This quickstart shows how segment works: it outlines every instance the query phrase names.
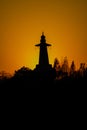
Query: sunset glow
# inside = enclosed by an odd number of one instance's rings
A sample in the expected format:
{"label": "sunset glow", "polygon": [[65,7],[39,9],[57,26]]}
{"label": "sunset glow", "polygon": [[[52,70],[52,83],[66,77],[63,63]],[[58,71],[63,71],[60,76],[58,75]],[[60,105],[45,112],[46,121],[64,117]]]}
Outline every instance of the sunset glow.
{"label": "sunset glow", "polygon": [[34,69],[39,59],[39,49],[34,45],[40,43],[40,38],[42,34],[42,32],[44,32],[46,37],[47,43],[51,44],[53,46],[49,47],[48,46],[48,51],[50,64],[53,64],[55,58],[57,57],[60,61],[66,56],[67,56],[70,65],[73,59],[78,69],[80,63],[82,62],[87,63],[87,1],[85,0],[42,0],[44,1],[38,0],[0,0],[0,71],[4,70],[7,72],[13,73],[14,71],[23,66],[26,66],[32,69]]}

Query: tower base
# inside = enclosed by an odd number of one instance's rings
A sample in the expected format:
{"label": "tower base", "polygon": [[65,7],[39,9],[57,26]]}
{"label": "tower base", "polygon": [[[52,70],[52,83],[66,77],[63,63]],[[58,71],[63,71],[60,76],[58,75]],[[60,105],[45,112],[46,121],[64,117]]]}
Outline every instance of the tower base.
{"label": "tower base", "polygon": [[42,66],[38,64],[38,66],[37,64],[35,70],[39,72],[46,72],[51,70],[52,69],[52,65],[50,64],[46,66]]}

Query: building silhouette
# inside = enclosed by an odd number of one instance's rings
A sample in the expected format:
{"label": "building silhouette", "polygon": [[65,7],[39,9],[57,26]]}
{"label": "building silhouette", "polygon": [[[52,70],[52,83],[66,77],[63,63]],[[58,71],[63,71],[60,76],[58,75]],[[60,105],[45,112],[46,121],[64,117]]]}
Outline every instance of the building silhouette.
{"label": "building silhouette", "polygon": [[52,65],[50,63],[49,65],[49,60],[47,48],[49,46],[51,46],[51,44],[46,43],[46,39],[45,38],[44,32],[43,31],[41,38],[40,43],[35,45],[36,47],[40,47],[39,58],[39,64],[37,64],[35,70],[40,71],[47,71],[51,69],[52,69]]}

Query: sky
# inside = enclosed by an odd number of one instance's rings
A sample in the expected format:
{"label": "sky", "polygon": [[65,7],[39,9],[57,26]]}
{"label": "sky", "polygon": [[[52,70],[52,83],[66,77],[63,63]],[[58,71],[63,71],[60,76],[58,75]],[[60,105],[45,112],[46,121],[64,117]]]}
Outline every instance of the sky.
{"label": "sky", "polygon": [[85,0],[32,0],[0,0],[0,71],[5,71],[11,73],[23,66],[30,67],[28,68],[34,69],[39,59],[39,48],[35,47],[35,44],[37,44],[40,42],[40,38],[43,31],[45,34],[47,43],[52,44],[52,46],[48,48],[48,51],[50,64],[53,64],[54,60],[57,57],[61,62],[63,58],[67,56],[70,65],[73,59],[78,69],[80,63],[83,62],[87,63],[87,1]]}

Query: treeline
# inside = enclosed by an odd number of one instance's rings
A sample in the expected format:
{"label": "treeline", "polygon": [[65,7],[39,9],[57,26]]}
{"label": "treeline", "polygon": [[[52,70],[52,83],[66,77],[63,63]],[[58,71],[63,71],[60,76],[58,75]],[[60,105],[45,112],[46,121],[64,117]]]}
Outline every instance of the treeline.
{"label": "treeline", "polygon": [[15,71],[13,76],[10,76],[12,75],[5,73],[7,72],[1,72],[0,75],[0,87],[15,87],[19,88],[24,87],[32,88],[45,87],[43,88],[47,87],[49,88],[51,87],[71,89],[82,88],[87,86],[87,68],[85,63],[81,63],[79,68],[80,69],[76,70],[76,66],[73,60],[70,66],[69,66],[67,57],[66,56],[61,64],[57,58],[55,58],[54,63],[52,69],[51,69],[47,71],[39,72],[35,70],[32,70],[27,67],[23,66],[23,67]]}
{"label": "treeline", "polygon": [[82,76],[82,78],[87,76],[87,67],[85,63],[80,63],[79,68],[77,71],[75,63],[73,60],[70,66],[69,65],[67,57],[65,57],[63,61],[62,62],[61,64],[57,58],[55,58],[54,62],[54,66],[53,67],[56,71],[56,79],[61,79],[65,77],[66,77],[81,78]]}

